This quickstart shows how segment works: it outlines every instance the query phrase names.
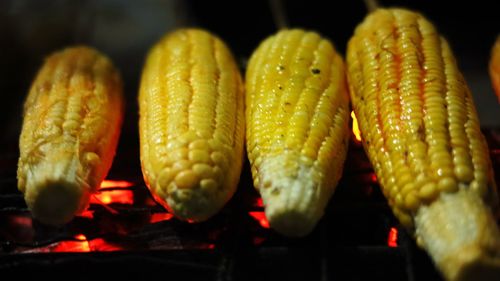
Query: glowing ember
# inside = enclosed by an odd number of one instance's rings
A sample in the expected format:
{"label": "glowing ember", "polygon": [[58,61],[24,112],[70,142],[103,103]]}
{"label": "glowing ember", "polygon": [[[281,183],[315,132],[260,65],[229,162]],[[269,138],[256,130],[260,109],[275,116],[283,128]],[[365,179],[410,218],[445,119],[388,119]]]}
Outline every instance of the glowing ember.
{"label": "glowing ember", "polygon": [[95,203],[100,204],[98,203],[107,204],[117,203],[120,204],[133,204],[134,199],[133,192],[129,190],[121,190],[117,189],[119,190],[110,190],[102,191],[97,193],[93,196],[95,200],[91,200],[91,203]]}
{"label": "glowing ember", "polygon": [[374,172],[371,176],[371,180],[374,182],[378,181],[377,180],[377,177],[375,173]]}
{"label": "glowing ember", "polygon": [[[48,251],[51,252],[91,252],[97,251],[101,252],[110,251],[117,251],[124,250],[124,248],[117,244],[111,243],[101,238],[92,239],[91,241],[87,240],[86,236],[82,234],[79,234],[73,237],[79,241],[64,241],[57,243],[53,246],[49,246]],[[45,250],[40,251],[44,253],[47,249]]]}
{"label": "glowing ember", "polygon": [[397,241],[398,239],[398,230],[396,228],[392,227],[391,228],[389,232],[387,243],[389,247],[398,247]]}
{"label": "glowing ember", "polygon": [[51,250],[54,252],[88,252],[90,251],[90,247],[89,242],[84,234],[78,234],[74,236],[74,238],[79,241],[64,241],[57,244],[58,245]]}
{"label": "glowing ember", "polygon": [[105,180],[101,183],[100,188],[107,188],[111,187],[120,188],[125,188],[130,187],[134,185],[132,182],[120,180]]}
{"label": "glowing ember", "polygon": [[124,250],[124,248],[119,245],[108,242],[101,238],[97,238],[95,239],[94,239],[90,242],[92,246],[92,251],[99,251],[104,252],[117,251]]}
{"label": "glowing ember", "polygon": [[53,252],[90,252],[90,248],[89,243],[88,241],[64,241],[59,243],[56,247],[51,250]]}
{"label": "glowing ember", "polygon": [[257,198],[255,202],[255,206],[259,207],[263,207],[263,202],[262,198]]}
{"label": "glowing ember", "polygon": [[266,217],[264,212],[249,212],[249,215],[253,217],[262,227],[267,229],[268,228],[270,227],[269,223]]}
{"label": "glowing ember", "polygon": [[93,217],[94,212],[90,210],[86,210],[80,214],[76,215],[79,217],[81,217],[89,219],[93,219],[94,215]]}
{"label": "glowing ember", "polygon": [[80,241],[85,241],[87,240],[85,235],[83,234],[79,234],[75,236],[75,240],[76,239]]}
{"label": "glowing ember", "polygon": [[352,120],[353,118],[352,130],[356,140],[359,142],[362,140],[361,135],[361,133],[358,126],[358,122],[354,112],[353,110],[351,113]]}
{"label": "glowing ember", "polygon": [[150,219],[150,223],[155,223],[172,219],[173,217],[174,216],[170,213],[155,213],[153,214],[152,214]]}

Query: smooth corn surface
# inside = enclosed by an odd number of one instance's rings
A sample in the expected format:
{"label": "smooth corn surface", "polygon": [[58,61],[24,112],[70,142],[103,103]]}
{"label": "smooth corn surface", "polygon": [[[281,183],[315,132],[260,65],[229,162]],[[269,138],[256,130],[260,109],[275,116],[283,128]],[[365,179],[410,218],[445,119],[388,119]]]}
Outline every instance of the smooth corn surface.
{"label": "smooth corn surface", "polygon": [[412,216],[423,203],[428,204],[437,199],[442,192],[455,192],[461,187],[472,189],[489,202],[497,200],[495,185],[486,142],[480,130],[479,122],[470,92],[445,39],[439,36],[432,24],[419,14],[401,9],[380,9],[368,16],[357,28],[348,45],[347,60],[352,102],[363,137],[364,146],[376,172],[383,191],[396,215],[405,226],[413,228]]}
{"label": "smooth corn surface", "polygon": [[500,36],[498,36],[493,47],[492,47],[490,60],[489,65],[489,72],[494,91],[500,103]]}
{"label": "smooth corn surface", "polygon": [[194,29],[182,29],[169,34],[159,41],[150,51],[142,75],[139,98],[140,114],[140,137],[142,170],[147,184],[157,200],[181,219],[191,221],[203,221],[216,214],[231,197],[237,186],[242,167],[244,132],[244,103],[242,79],[233,57],[224,43],[217,37],[205,31]]}
{"label": "smooth corn surface", "polygon": [[34,80],[24,105],[23,125],[20,140],[20,156],[18,164],[18,188],[24,195],[26,202],[34,217],[45,223],[57,225],[68,222],[74,215],[87,207],[90,194],[96,190],[110,168],[119,136],[123,113],[122,83],[119,74],[109,59],[93,49],[86,47],[74,47],[65,49],[48,57]]}
{"label": "smooth corn surface", "polygon": [[246,74],[247,153],[250,161],[254,184],[262,196],[266,214],[271,226],[280,233],[291,236],[302,236],[309,233],[320,219],[341,175],[346,154],[349,135],[349,108],[343,62],[330,42],[316,33],[297,29],[281,31],[263,41],[251,57]]}

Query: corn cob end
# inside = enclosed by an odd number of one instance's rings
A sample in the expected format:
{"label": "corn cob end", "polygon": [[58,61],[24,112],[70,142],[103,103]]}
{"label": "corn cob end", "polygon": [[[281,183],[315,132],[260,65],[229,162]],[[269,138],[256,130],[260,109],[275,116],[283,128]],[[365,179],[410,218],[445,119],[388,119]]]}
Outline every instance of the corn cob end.
{"label": "corn cob end", "polygon": [[416,233],[417,239],[428,252],[433,259],[435,264],[439,267],[446,280],[458,281],[477,280],[497,280],[500,275],[500,234],[491,210],[486,207],[476,192],[462,187],[457,193],[442,193],[438,200],[427,206],[423,206],[419,209],[415,218]]}
{"label": "corn cob end", "polygon": [[57,181],[59,180],[38,181],[39,185],[27,186],[27,190],[25,197],[28,206],[32,213],[34,218],[45,224],[57,226],[62,225],[72,220],[75,214],[78,213],[82,206],[86,206],[89,200],[89,193],[79,188],[79,185],[74,183],[63,180]]}
{"label": "corn cob end", "polygon": [[320,187],[318,172],[310,166],[306,164],[303,158],[296,162],[292,160],[297,158],[287,154],[267,159],[262,162],[259,183],[259,190],[262,197],[265,208],[266,216],[271,227],[278,232],[289,237],[303,237],[310,233],[314,228],[321,217],[330,196],[323,194],[325,189]]}
{"label": "corn cob end", "polygon": [[194,168],[191,170],[185,170],[178,173],[173,180],[166,175],[171,174],[169,167],[167,170],[160,173],[155,194],[156,201],[163,205],[166,209],[176,215],[179,219],[191,222],[199,222],[207,220],[218,212],[232,195],[227,193],[232,191],[225,192],[223,186],[218,183],[217,179],[211,178],[202,178],[202,174]]}
{"label": "corn cob end", "polygon": [[77,170],[79,165],[75,158],[68,155],[57,157],[58,153],[54,153],[51,157],[41,162],[30,170],[24,180],[19,182],[26,184],[20,187],[24,192],[24,196],[28,207],[31,211],[34,218],[45,224],[57,226],[62,225],[72,220],[74,215],[84,210],[88,204],[91,190],[89,185],[81,182],[77,175]]}

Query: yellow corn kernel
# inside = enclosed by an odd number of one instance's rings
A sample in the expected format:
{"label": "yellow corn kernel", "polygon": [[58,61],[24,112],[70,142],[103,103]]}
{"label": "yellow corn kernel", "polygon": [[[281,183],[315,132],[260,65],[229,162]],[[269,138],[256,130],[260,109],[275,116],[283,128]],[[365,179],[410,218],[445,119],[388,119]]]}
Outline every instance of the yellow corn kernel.
{"label": "yellow corn kernel", "polygon": [[494,46],[492,47],[490,60],[489,65],[489,72],[493,87],[499,101],[500,103],[500,35],[499,35],[496,40]]}
{"label": "yellow corn kernel", "polygon": [[36,76],[24,105],[23,125],[20,140],[20,156],[18,164],[18,189],[23,192],[26,202],[34,217],[46,224],[59,225],[70,221],[76,213],[83,211],[88,205],[90,194],[96,190],[107,174],[112,163],[120,132],[124,109],[121,78],[109,59],[93,49],[86,47],[71,47],[55,53],[48,57]]}
{"label": "yellow corn kernel", "polygon": [[166,35],[150,51],[143,70],[139,95],[141,163],[144,176],[149,188],[157,200],[181,219],[192,221],[204,221],[220,210],[235,192],[241,171],[243,158],[244,125],[243,86],[241,76],[234,60],[228,48],[219,38],[205,31],[196,29],[181,29]]}
{"label": "yellow corn kernel", "polygon": [[[353,107],[363,136],[363,145],[375,169],[383,192],[400,222],[416,235],[421,245],[426,248],[447,280],[474,280],[474,274],[497,276],[500,269],[500,242],[498,230],[489,208],[498,206],[498,198],[486,142],[480,130],[479,122],[471,94],[445,39],[440,36],[432,24],[420,14],[402,9],[378,9],[366,17],[348,43],[347,56],[348,79]],[[461,255],[461,252],[474,251],[471,255]],[[408,177],[415,179],[408,184]]]}
{"label": "yellow corn kernel", "polygon": [[262,196],[270,226],[279,232],[289,236],[302,236],[311,232],[322,215],[329,200],[342,173],[350,133],[348,127],[350,110],[342,58],[336,52],[331,43],[316,33],[297,29],[281,31],[263,41],[251,57],[246,74],[246,87],[247,149],[255,186]]}

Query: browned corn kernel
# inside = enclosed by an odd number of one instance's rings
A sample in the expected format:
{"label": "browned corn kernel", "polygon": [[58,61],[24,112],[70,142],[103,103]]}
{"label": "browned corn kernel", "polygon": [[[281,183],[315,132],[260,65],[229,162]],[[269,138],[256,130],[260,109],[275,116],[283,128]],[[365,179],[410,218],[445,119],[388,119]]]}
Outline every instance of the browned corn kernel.
{"label": "browned corn kernel", "polygon": [[122,84],[119,74],[109,59],[93,49],[86,47],[72,47],[55,53],[48,57],[33,83],[24,106],[24,118],[20,141],[20,156],[18,164],[18,189],[23,192],[27,204],[35,217],[44,223],[57,225],[65,223],[72,219],[75,214],[82,211],[87,207],[90,194],[96,190],[107,174],[112,162],[119,137],[124,108],[124,102],[122,94]]}
{"label": "browned corn kernel", "polygon": [[480,130],[479,122],[470,92],[445,39],[439,36],[433,25],[420,14],[402,9],[379,9],[370,14],[357,28],[349,43],[347,52],[348,76],[354,110],[358,119],[365,149],[374,167],[383,192],[401,223],[414,233],[420,246],[426,249],[447,280],[497,280],[500,275],[500,234],[490,208],[498,205],[498,198],[486,142]]}

